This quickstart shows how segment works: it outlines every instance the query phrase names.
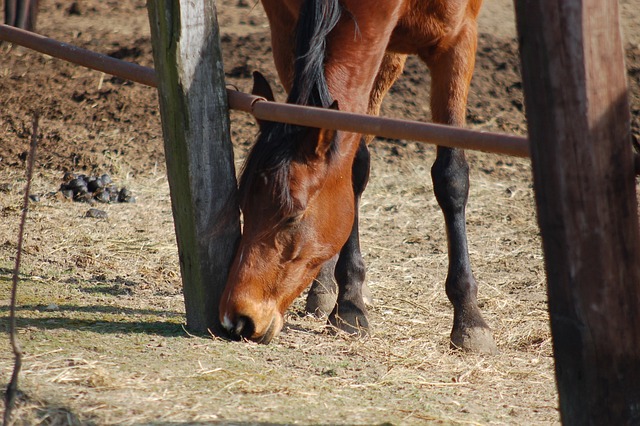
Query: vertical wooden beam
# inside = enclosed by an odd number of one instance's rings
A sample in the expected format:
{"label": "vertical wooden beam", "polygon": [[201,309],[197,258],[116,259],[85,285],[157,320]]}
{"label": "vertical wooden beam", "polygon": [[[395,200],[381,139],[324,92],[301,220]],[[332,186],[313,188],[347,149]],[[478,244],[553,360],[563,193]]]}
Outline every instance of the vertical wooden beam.
{"label": "vertical wooden beam", "polygon": [[538,215],[542,235],[548,283],[549,303],[562,421],[568,425],[640,424],[640,245],[635,184],[630,137],[629,113],[623,51],[618,20],[617,0],[516,0],[516,8]]}
{"label": "vertical wooden beam", "polygon": [[240,234],[238,209],[235,195],[236,183],[232,147],[230,139],[228,111],[215,6],[214,1],[190,1],[148,0],[148,7],[160,101],[167,167],[179,254],[188,327],[197,332],[205,332],[217,323],[218,302],[224,287],[236,243]]}

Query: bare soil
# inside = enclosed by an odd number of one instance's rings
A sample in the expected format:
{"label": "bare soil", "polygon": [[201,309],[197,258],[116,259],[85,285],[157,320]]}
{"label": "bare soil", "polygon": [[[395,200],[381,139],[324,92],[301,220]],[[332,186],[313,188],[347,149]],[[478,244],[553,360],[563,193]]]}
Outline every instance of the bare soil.
{"label": "bare soil", "polygon": [[[362,203],[362,244],[376,306],[370,312],[375,331],[371,338],[357,339],[326,333],[323,322],[304,316],[301,299],[291,308],[284,333],[268,346],[191,336],[183,329],[184,311],[165,166],[156,90],[4,44],[0,48],[0,285],[0,324],[7,328],[8,299],[24,182],[24,166],[34,110],[40,113],[40,143],[33,191],[41,200],[30,205],[19,295],[19,337],[25,353],[17,424],[168,424],[172,423],[277,424],[548,424],[559,423],[546,299],[544,271],[528,160],[470,152],[472,188],[467,214],[473,267],[480,286],[480,305],[493,330],[501,354],[488,357],[450,351],[448,340],[453,313],[443,291],[447,260],[442,216],[433,196],[429,171],[436,152],[432,146],[401,140],[377,140],[372,143],[372,177]],[[480,23],[481,34],[467,117],[470,128],[527,134],[511,0],[486,0]],[[152,55],[144,0],[78,0],[73,10],[68,2],[43,0],[38,32],[59,40],[151,67]],[[227,81],[247,92],[252,70],[260,70],[276,85],[267,22],[260,5],[242,0],[219,0],[217,4]],[[108,219],[85,218],[89,204],[72,202],[56,193],[64,172],[110,173],[116,185],[129,187],[138,202],[92,206],[107,211]],[[383,104],[382,115],[429,120],[429,76],[425,65],[413,59]],[[621,1],[634,134],[640,134],[640,0]],[[256,132],[253,117],[231,111],[232,131],[238,170]],[[2,386],[9,380],[13,360],[7,339],[3,338],[0,366]]]}

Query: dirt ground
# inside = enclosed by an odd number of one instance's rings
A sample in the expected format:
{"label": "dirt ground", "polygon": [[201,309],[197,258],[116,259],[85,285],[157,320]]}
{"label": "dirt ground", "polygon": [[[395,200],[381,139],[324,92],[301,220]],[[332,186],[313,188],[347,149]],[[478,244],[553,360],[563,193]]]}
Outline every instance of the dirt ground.
{"label": "dirt ground", "polygon": [[[489,357],[449,351],[448,339],[453,314],[443,290],[447,261],[442,215],[432,194],[430,171],[435,151],[432,146],[401,140],[376,140],[372,145],[372,176],[361,206],[362,245],[376,306],[370,312],[375,334],[363,340],[327,334],[323,322],[303,316],[301,299],[290,309],[284,333],[267,346],[190,336],[185,330],[179,269],[164,161],[156,90],[73,65],[20,48],[1,45],[0,50],[0,295],[1,324],[6,328],[9,292],[24,183],[24,163],[34,110],[40,113],[40,142],[33,192],[41,198],[30,206],[19,295],[19,337],[25,353],[18,424],[432,424],[553,424],[559,422],[545,290],[545,278],[528,160],[469,152],[472,185],[467,218],[473,268],[480,285],[479,303],[494,333],[501,354]],[[486,0],[481,17],[479,47],[467,118],[470,128],[527,134],[511,0]],[[38,32],[59,40],[151,67],[153,60],[144,0],[79,0],[71,2],[43,0]],[[275,84],[267,21],[260,5],[253,0],[219,0],[217,4],[227,82],[249,91],[252,70],[260,70]],[[57,193],[64,171],[91,174],[109,173],[117,186],[130,188],[137,202],[94,205],[108,213],[108,219],[85,218],[89,204],[69,201]],[[429,120],[427,67],[412,59],[385,101],[381,114],[386,116]],[[634,134],[640,133],[640,0],[621,1]],[[232,111],[232,133],[238,170],[257,130],[252,117]],[[7,339],[3,336],[0,363],[2,387],[9,380],[13,361]]]}

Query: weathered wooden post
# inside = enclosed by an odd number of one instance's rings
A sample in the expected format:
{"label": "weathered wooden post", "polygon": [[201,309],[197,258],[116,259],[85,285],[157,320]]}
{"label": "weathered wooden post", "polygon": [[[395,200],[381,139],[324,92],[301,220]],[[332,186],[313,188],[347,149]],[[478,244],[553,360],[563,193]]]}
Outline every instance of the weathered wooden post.
{"label": "weathered wooden post", "polygon": [[516,8],[538,215],[542,234],[548,282],[549,302],[561,412],[563,423],[573,425],[640,424],[640,245],[635,184],[630,138],[629,109],[617,1],[587,0],[516,0]]}
{"label": "weathered wooden post", "polygon": [[235,196],[236,184],[232,147],[230,139],[228,110],[219,40],[219,34],[214,1],[188,1],[148,0],[148,7],[153,45],[155,68],[157,73],[168,176],[179,253],[188,328],[197,332],[205,332],[217,323],[218,301],[223,290],[236,243],[239,236],[239,215]]}

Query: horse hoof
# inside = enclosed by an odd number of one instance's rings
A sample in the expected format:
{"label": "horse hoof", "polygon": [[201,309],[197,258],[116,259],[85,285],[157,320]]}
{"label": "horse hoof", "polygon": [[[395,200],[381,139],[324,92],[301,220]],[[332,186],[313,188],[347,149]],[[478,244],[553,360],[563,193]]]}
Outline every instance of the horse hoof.
{"label": "horse hoof", "polygon": [[451,345],[452,349],[457,349],[470,352],[494,355],[498,353],[498,350],[493,338],[492,334],[489,328],[483,327],[471,327],[461,330],[453,330],[451,334]]}
{"label": "horse hoof", "polygon": [[344,307],[339,310],[339,313],[334,310],[329,317],[329,323],[336,329],[340,330],[356,337],[363,337],[369,335],[371,330],[368,321],[367,316],[365,311],[354,306],[350,306],[348,307]]}
{"label": "horse hoof", "polygon": [[329,319],[329,323],[336,329],[344,332],[352,336],[357,337],[364,337],[370,335],[370,329],[366,317],[360,317],[346,318],[339,316],[331,316]]}
{"label": "horse hoof", "polygon": [[316,292],[310,291],[307,297],[306,305],[305,309],[307,313],[319,318],[326,318],[333,310],[336,304],[337,294],[329,292]]}

